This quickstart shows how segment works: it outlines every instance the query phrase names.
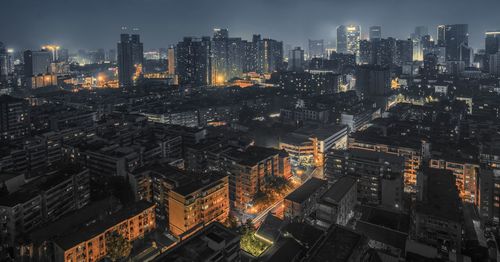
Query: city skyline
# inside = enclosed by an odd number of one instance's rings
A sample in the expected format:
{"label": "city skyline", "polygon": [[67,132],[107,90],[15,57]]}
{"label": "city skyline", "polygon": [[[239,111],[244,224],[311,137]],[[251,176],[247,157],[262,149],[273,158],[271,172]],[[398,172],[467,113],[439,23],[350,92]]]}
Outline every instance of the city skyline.
{"label": "city skyline", "polygon": [[[308,39],[324,39],[328,42],[335,42],[336,27],[343,24],[356,24],[361,26],[362,37],[367,39],[370,26],[381,25],[383,38],[388,36],[404,39],[409,38],[415,27],[420,25],[427,26],[431,35],[435,38],[437,25],[461,23],[469,24],[470,44],[475,50],[484,48],[484,35],[486,31],[500,29],[500,20],[494,11],[500,8],[500,2],[491,0],[481,1],[482,5],[471,5],[466,1],[455,1],[445,0],[438,3],[427,1],[394,3],[389,0],[384,0],[373,3],[364,0],[331,2],[321,0],[284,2],[276,1],[269,3],[260,0],[248,5],[223,0],[216,3],[204,3],[188,4],[177,1],[171,2],[157,0],[139,1],[99,1],[93,0],[82,3],[74,2],[68,3],[58,0],[52,0],[42,4],[32,0],[20,1],[7,1],[4,5],[5,11],[0,20],[2,24],[16,23],[16,26],[0,28],[0,35],[6,36],[3,40],[9,48],[20,49],[36,49],[42,45],[54,43],[72,50],[81,49],[111,48],[116,45],[116,35],[126,32],[132,32],[137,27],[145,45],[145,50],[169,46],[178,42],[185,36],[211,36],[213,28],[228,28],[230,35],[250,39],[253,34],[263,34],[291,45],[306,47]],[[31,18],[19,20],[18,11],[23,10],[24,14]],[[481,12],[482,16],[467,16],[476,12]],[[383,15],[388,11],[391,15]],[[190,16],[180,15],[190,13]],[[258,15],[260,19],[253,19]],[[127,31],[121,29],[127,27]]]}

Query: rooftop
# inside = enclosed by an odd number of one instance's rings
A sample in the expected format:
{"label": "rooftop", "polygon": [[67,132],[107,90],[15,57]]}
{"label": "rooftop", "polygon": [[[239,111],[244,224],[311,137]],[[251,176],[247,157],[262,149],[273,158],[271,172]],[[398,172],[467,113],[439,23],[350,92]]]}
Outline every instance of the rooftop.
{"label": "rooftop", "polygon": [[417,214],[421,213],[448,220],[460,222],[461,216],[460,209],[461,211],[461,203],[458,190],[455,182],[455,178],[451,171],[440,169],[427,168],[423,170],[424,179],[423,194],[422,193],[423,199],[417,202],[416,210]]}
{"label": "rooftop", "polygon": [[297,188],[291,193],[284,198],[288,200],[292,201],[296,203],[301,203],[305,201],[313,194],[318,190],[323,187],[326,187],[328,181],[312,177],[299,187]]}
{"label": "rooftop", "polygon": [[175,247],[154,260],[158,262],[162,261],[175,262],[199,262],[204,261],[215,254],[219,250],[214,250],[209,247],[208,242],[210,240],[215,241],[219,243],[223,241],[227,244],[234,241],[239,241],[239,235],[217,222],[210,224],[200,231]]}
{"label": "rooftop", "polygon": [[318,262],[344,262],[351,261],[351,257],[356,251],[362,252],[361,248],[364,243],[364,239],[361,235],[346,228],[339,226],[337,226],[330,230],[327,237],[316,249],[311,251],[310,257],[305,261]]}
{"label": "rooftop", "polygon": [[332,204],[336,204],[340,202],[345,195],[352,187],[356,185],[356,179],[353,178],[349,176],[344,176],[340,178],[321,196],[321,201]]}

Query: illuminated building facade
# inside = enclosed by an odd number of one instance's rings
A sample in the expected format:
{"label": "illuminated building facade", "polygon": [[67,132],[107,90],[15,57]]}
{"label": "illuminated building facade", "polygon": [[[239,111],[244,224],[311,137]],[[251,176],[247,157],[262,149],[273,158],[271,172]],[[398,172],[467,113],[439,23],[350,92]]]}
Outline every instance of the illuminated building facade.
{"label": "illuminated building facade", "polygon": [[142,167],[129,174],[129,180],[137,200],[144,200],[155,203],[156,207],[156,216],[158,225],[168,228],[173,235],[184,238],[199,230],[204,226],[215,221],[224,222],[229,213],[229,180],[228,176],[213,174],[202,175],[195,177],[183,171],[166,164],[154,163],[149,165]]}
{"label": "illuminated building facade", "polygon": [[477,199],[477,185],[478,169],[480,165],[461,160],[450,160],[434,158],[430,160],[429,167],[436,169],[443,169],[447,170],[452,171],[455,176],[456,185],[459,191],[459,196],[463,201],[471,203],[475,203]]}
{"label": "illuminated building facade", "polygon": [[351,148],[376,152],[382,152],[406,158],[405,159],[404,172],[404,177],[405,189],[410,190],[415,188],[417,180],[417,171],[421,164],[422,159],[420,151],[420,144],[408,145],[399,145],[399,138],[394,138],[374,137],[364,136],[362,132],[353,134],[349,139],[348,143],[348,147]]}
{"label": "illuminated building facade", "polygon": [[358,56],[359,54],[359,48],[361,33],[361,29],[359,25],[342,25],[337,28],[337,53],[343,53],[352,54]]}
{"label": "illuminated building facade", "polygon": [[228,176],[221,176],[211,175],[209,176],[201,177],[189,184],[175,188],[170,192],[168,201],[169,209],[169,229],[173,234],[182,238],[187,237],[207,225],[213,222],[223,222],[227,219],[229,212],[229,180]]}
{"label": "illuminated building facade", "polygon": [[58,238],[54,240],[54,257],[56,262],[89,261],[97,261],[106,257],[107,253],[106,244],[106,240],[109,235],[113,233],[117,233],[130,242],[145,236],[145,234],[155,229],[156,227],[155,219],[154,204],[149,203],[144,201],[140,201],[130,205],[102,220],[89,225],[67,235]]}

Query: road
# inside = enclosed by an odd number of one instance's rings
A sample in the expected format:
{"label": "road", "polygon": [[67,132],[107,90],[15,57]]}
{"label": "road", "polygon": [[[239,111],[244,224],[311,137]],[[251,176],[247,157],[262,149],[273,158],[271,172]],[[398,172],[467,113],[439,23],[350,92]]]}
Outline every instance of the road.
{"label": "road", "polygon": [[255,226],[258,227],[260,224],[265,218],[268,213],[272,211],[276,208],[280,208],[283,203],[283,199],[279,200],[258,214],[252,221]]}

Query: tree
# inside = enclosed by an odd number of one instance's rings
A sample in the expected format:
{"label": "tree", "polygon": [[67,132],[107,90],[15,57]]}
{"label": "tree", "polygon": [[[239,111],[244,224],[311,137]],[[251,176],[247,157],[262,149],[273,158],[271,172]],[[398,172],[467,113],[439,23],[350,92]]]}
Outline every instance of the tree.
{"label": "tree", "polygon": [[106,237],[106,243],[107,255],[111,261],[118,261],[129,256],[131,252],[132,246],[130,242],[122,236],[115,231],[114,231]]}

